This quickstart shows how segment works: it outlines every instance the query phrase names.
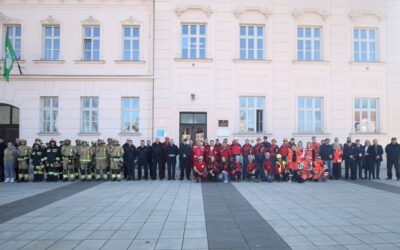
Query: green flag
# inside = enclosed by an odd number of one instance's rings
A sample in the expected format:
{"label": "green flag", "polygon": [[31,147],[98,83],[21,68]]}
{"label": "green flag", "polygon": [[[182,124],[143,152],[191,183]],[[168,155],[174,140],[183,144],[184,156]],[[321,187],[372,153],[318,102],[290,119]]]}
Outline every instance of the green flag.
{"label": "green flag", "polygon": [[16,59],[15,52],[12,45],[11,41],[9,38],[8,33],[7,31],[5,42],[5,53],[3,69],[3,75],[6,81],[8,82],[9,80],[10,74],[13,67],[14,62]]}

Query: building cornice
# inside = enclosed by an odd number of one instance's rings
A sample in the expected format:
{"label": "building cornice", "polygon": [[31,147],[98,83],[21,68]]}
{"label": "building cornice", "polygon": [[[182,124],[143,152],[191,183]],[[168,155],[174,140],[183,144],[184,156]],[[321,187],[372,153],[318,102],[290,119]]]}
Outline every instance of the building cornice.
{"label": "building cornice", "polygon": [[237,19],[239,19],[242,15],[243,14],[247,12],[257,12],[264,16],[267,20],[272,13],[268,8],[256,7],[237,7],[233,12]]}
{"label": "building cornice", "polygon": [[200,11],[204,13],[209,17],[212,15],[213,11],[209,6],[198,5],[190,4],[189,5],[181,6],[179,6],[175,8],[175,12],[178,17],[180,17],[186,12],[191,10],[195,10]]}
{"label": "building cornice", "polygon": [[43,25],[59,25],[60,23],[60,21],[54,18],[54,17],[50,15],[45,19],[44,19],[39,22]]}
{"label": "building cornice", "polygon": [[372,10],[353,10],[349,12],[349,17],[352,21],[353,20],[362,16],[372,16],[376,17],[379,21],[382,21],[384,17],[384,16],[380,11]]}
{"label": "building cornice", "polygon": [[292,11],[292,16],[297,20],[298,20],[300,16],[310,13],[318,15],[324,20],[326,20],[330,15],[330,14],[327,10],[323,9],[296,9]]}
{"label": "building cornice", "polygon": [[9,17],[5,15],[1,12],[0,13],[0,23],[3,24],[17,24],[21,23],[21,20],[19,19]]}
{"label": "building cornice", "polygon": [[111,79],[118,80],[124,80],[137,79],[152,80],[154,77],[151,75],[60,75],[38,74],[28,74],[20,75],[13,74],[11,77],[13,81],[38,80],[54,80],[56,81],[61,80],[59,81],[68,80],[113,80]]}

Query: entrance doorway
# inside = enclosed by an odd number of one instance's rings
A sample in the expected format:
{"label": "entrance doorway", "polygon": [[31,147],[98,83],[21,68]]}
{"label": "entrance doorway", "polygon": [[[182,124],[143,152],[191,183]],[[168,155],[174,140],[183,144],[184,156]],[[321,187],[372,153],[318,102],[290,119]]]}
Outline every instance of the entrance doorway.
{"label": "entrance doorway", "polygon": [[14,143],[15,139],[19,137],[19,108],[6,104],[0,104],[0,138],[4,138],[3,139],[5,143],[10,142]]}
{"label": "entrance doorway", "polygon": [[179,131],[180,137],[179,136],[180,144],[184,138],[185,139],[191,140],[195,143],[197,139],[203,140],[208,137],[207,136],[207,113],[203,112],[181,112],[180,115],[180,133]]}

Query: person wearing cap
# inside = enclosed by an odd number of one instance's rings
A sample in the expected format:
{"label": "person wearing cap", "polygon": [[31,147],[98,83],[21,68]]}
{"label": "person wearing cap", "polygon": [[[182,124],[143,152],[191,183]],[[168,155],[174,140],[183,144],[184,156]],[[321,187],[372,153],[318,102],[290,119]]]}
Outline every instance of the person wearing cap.
{"label": "person wearing cap", "polygon": [[152,155],[152,170],[149,172],[154,175],[150,176],[152,180],[156,180],[157,174],[157,170],[158,168],[159,180],[163,180],[165,176],[165,165],[163,165],[163,160],[164,156],[163,149],[163,145],[158,137],[157,138],[156,136],[155,141],[152,145],[151,149]]}
{"label": "person wearing cap", "polygon": [[[125,158],[122,164],[123,175],[124,179],[127,179],[128,175],[128,171],[127,162],[125,160]],[[127,138],[129,139],[126,139],[126,141],[122,146],[122,147],[124,151],[124,155],[126,152],[126,150],[128,146],[128,141],[131,139]]]}
{"label": "person wearing cap", "polygon": [[96,164],[94,156],[95,156],[96,148],[98,144],[98,140],[93,140],[92,139],[90,148],[91,154],[91,160],[89,164],[90,170],[92,174],[92,179],[95,180],[96,176]]}
{"label": "person wearing cap", "polygon": [[278,181],[285,181],[286,175],[286,162],[282,160],[282,156],[279,154],[276,155],[275,172],[275,179]]}
{"label": "person wearing cap", "polygon": [[41,145],[37,143],[34,143],[32,148],[32,152],[30,156],[33,168],[33,181],[36,182],[42,182],[44,179],[44,169],[43,160],[44,156],[41,147]]}
{"label": "person wearing cap", "polygon": [[80,150],[81,145],[78,146],[80,147],[73,147],[71,144],[71,140],[65,138],[64,143],[65,144],[61,147],[62,163],[62,175],[61,175],[63,180],[66,181],[69,179],[71,181],[75,180],[75,159],[76,155],[80,155],[78,154],[80,153],[75,150]]}
{"label": "person wearing cap", "polygon": [[179,154],[179,148],[174,144],[174,140],[172,139],[170,139],[168,145],[165,149],[165,157],[167,157],[167,166],[168,180],[175,180],[176,163],[176,159]]}
{"label": "person wearing cap", "polygon": [[126,175],[128,175],[124,178],[128,181],[131,180],[135,180],[135,163],[137,156],[137,150],[131,139],[128,139],[126,145],[123,146],[123,159],[124,165],[127,171],[126,170]]}
{"label": "person wearing cap", "polygon": [[47,181],[51,182],[55,182],[58,180],[61,163],[61,152],[59,148],[57,147],[56,140],[52,139],[51,139],[47,148],[46,147],[46,151],[44,159],[45,164],[48,170],[47,177]]}
{"label": "person wearing cap", "polygon": [[75,142],[75,146],[74,148],[76,153],[74,163],[74,173],[75,179],[78,179],[79,177],[80,163],[79,154],[80,148],[82,144],[82,141],[80,139],[76,139]]}
{"label": "person wearing cap", "polygon": [[280,146],[279,153],[281,156],[283,161],[287,161],[287,157],[289,152],[289,150],[291,147],[289,143],[287,138],[284,138],[283,140],[283,144]]}
{"label": "person wearing cap", "polygon": [[399,181],[400,179],[400,168],[399,164],[400,156],[400,144],[398,144],[397,139],[393,137],[390,144],[389,144],[385,147],[385,151],[387,156],[387,180],[393,179],[392,178],[392,171],[393,165],[395,170],[397,181]]}
{"label": "person wearing cap", "polygon": [[179,149],[179,162],[180,172],[180,176],[179,180],[183,180],[186,174],[186,179],[189,180],[190,180],[191,170],[190,161],[191,163],[192,155],[192,150],[189,144],[189,142],[187,138],[184,138],[182,144]]}
{"label": "person wearing cap", "polygon": [[256,167],[256,171],[255,176],[256,181],[263,180],[265,177],[263,169],[264,153],[265,155],[266,150],[264,146],[260,137],[258,137],[256,141],[257,141],[257,143],[253,148],[253,153]]}
{"label": "person wearing cap", "polygon": [[114,181],[120,181],[122,176],[121,175],[121,170],[120,165],[122,161],[122,158],[124,154],[124,150],[123,149],[119,144],[118,140],[113,140],[113,145],[110,152],[111,166],[110,164],[111,180]]}
{"label": "person wearing cap", "polygon": [[247,139],[246,138],[245,143],[242,148],[242,152],[243,170],[243,179],[248,179],[248,173],[247,168],[249,160],[248,158],[252,153],[253,148],[251,144],[249,139]]}
{"label": "person wearing cap", "polygon": [[77,153],[80,155],[80,180],[83,181],[89,181],[92,179],[92,175],[90,167],[90,163],[92,158],[92,154],[90,149],[89,144],[87,141],[82,141],[81,147],[78,149],[81,150]]}
{"label": "person wearing cap", "polygon": [[370,159],[372,163],[372,172],[373,170],[375,174],[374,174],[376,179],[380,179],[379,174],[380,174],[380,170],[381,162],[383,161],[383,157],[382,157],[384,152],[382,146],[378,144],[378,140],[377,139],[373,139],[373,144],[369,147],[367,152],[368,152]]}
{"label": "person wearing cap", "polygon": [[94,156],[96,169],[95,172],[95,177],[97,181],[100,181],[103,177],[103,181],[108,179],[108,175],[109,155],[110,152],[108,148],[103,140],[99,140],[98,143],[97,147],[96,147]]}
{"label": "person wearing cap", "polygon": [[27,146],[27,142],[24,138],[20,140],[20,145],[17,150],[18,150],[18,157],[17,157],[19,169],[18,167],[18,181],[21,182],[28,182],[29,178],[29,172],[28,174],[30,157],[32,151],[31,147]]}

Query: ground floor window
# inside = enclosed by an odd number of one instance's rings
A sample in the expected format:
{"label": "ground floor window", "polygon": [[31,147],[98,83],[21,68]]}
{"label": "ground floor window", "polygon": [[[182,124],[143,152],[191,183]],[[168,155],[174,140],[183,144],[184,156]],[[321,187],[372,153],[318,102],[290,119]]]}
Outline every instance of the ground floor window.
{"label": "ground floor window", "polygon": [[58,131],[57,127],[58,109],[58,97],[42,97],[41,100],[41,128],[42,132],[47,133],[53,133]]}
{"label": "ground floor window", "polygon": [[354,102],[354,128],[355,132],[360,133],[373,133],[378,132],[377,113],[378,99],[374,98],[356,98]]}
{"label": "ground floor window", "polygon": [[323,133],[323,98],[319,97],[298,97],[298,133]]}
{"label": "ground floor window", "polygon": [[139,130],[139,98],[137,97],[123,97],[122,100],[122,132],[127,133],[134,132],[138,132]]}
{"label": "ground floor window", "polygon": [[265,98],[260,96],[259,97],[241,96],[239,99],[239,105],[240,129],[239,127],[240,132],[251,132],[262,133],[264,130],[263,126],[264,116]]}
{"label": "ground floor window", "polygon": [[97,133],[98,131],[98,114],[99,102],[98,97],[82,97],[81,100],[82,117],[82,121],[81,132],[86,133]]}

